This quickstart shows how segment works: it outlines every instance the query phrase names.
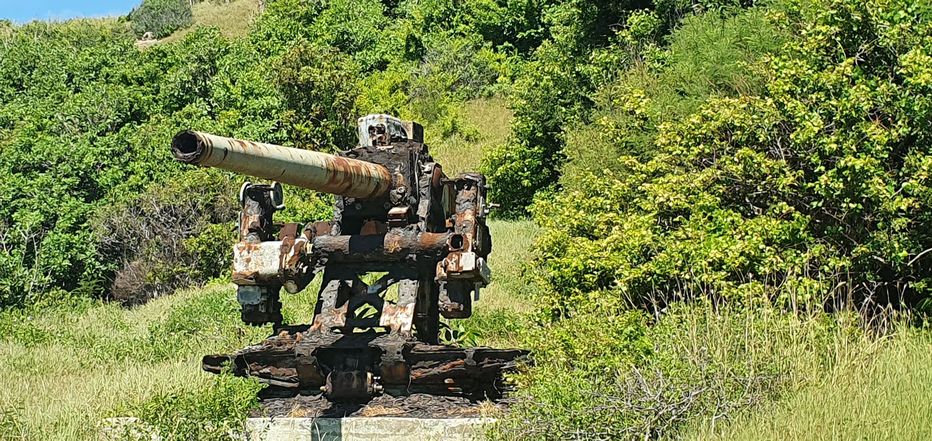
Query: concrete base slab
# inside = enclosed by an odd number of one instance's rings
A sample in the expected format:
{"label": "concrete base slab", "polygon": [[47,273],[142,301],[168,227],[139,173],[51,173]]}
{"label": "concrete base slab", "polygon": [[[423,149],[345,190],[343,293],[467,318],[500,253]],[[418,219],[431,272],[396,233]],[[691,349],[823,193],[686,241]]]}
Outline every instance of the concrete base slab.
{"label": "concrete base slab", "polygon": [[441,419],[386,417],[347,417],[345,418],[249,418],[246,423],[246,430],[249,441],[396,441],[406,440],[429,441],[439,440],[450,441],[476,441],[484,439],[484,434],[488,425],[495,422],[495,418],[455,418]]}

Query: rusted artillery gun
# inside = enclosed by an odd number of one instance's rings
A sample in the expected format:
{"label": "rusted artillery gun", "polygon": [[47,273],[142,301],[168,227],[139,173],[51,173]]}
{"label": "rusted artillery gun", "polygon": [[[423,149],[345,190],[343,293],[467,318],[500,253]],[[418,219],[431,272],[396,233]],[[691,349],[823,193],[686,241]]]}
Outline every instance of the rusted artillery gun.
{"label": "rusted artillery gun", "polygon": [[[217,373],[229,361],[235,374],[253,376],[275,388],[322,391],[331,400],[362,400],[380,393],[402,395],[416,392],[496,397],[501,391],[501,372],[515,368],[515,360],[527,352],[439,345],[440,318],[466,318],[472,314],[472,300],[490,280],[486,260],[493,244],[485,221],[488,209],[484,176],[471,172],[449,179],[429,155],[420,124],[384,115],[370,115],[359,119],[359,146],[335,155],[226,138],[192,131],[180,132],[172,141],[172,152],[179,162],[216,167],[275,181],[271,184],[244,183],[240,191],[239,242],[234,246],[233,277],[244,321],[251,324],[275,323],[275,336],[231,355],[204,356],[203,369]],[[336,195],[333,221],[275,224],[272,215],[284,207],[281,182]],[[282,287],[293,294],[304,289],[318,272],[323,274],[312,324],[283,327],[279,293]]]}

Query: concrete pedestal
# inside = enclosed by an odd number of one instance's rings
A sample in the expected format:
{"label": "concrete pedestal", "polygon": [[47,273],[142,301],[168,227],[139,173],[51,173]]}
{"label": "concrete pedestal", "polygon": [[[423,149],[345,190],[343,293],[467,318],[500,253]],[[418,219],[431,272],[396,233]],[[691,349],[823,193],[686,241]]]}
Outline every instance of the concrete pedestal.
{"label": "concrete pedestal", "polygon": [[488,425],[494,422],[494,418],[459,418],[437,419],[391,417],[348,417],[344,418],[249,418],[246,424],[248,440],[253,441],[399,441],[405,440],[426,441],[475,441],[482,440]]}

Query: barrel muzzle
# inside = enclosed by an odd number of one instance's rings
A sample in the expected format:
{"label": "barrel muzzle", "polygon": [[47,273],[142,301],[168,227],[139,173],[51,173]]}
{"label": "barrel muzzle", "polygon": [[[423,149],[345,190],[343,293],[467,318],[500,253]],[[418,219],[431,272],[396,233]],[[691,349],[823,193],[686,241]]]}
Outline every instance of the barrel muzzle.
{"label": "barrel muzzle", "polygon": [[188,130],[178,133],[173,139],[171,144],[172,152],[176,160],[189,164],[199,164],[202,156],[205,150],[205,141],[199,137],[197,132]]}

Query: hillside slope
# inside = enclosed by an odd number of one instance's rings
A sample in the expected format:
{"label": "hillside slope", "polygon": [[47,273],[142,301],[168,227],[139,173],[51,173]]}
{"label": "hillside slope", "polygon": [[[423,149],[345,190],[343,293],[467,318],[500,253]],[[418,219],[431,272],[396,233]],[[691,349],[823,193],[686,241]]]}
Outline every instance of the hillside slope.
{"label": "hillside slope", "polygon": [[[240,176],[173,162],[167,148],[172,135],[187,128],[332,153],[355,143],[354,120],[365,113],[390,113],[422,122],[432,151],[449,174],[478,168],[489,177],[491,201],[501,204],[493,228],[493,285],[483,292],[474,318],[450,322],[445,336],[463,343],[528,348],[535,360],[511,378],[518,387],[512,405],[489,437],[514,440],[723,438],[928,438],[932,375],[913,364],[928,365],[932,303],[932,54],[932,5],[907,0],[653,1],[564,0],[497,1],[268,0],[266,12],[253,18],[248,0],[196,4],[196,25],[142,51],[133,46],[140,27],[119,19],[0,25],[0,358],[0,439],[92,438],[101,417],[135,415],[174,439],[225,438],[256,401],[256,383],[198,372],[199,355],[236,349],[270,331],[241,326],[228,275]],[[276,220],[302,222],[330,217],[330,197],[286,187],[288,206]],[[311,320],[314,287],[284,298],[287,322]]]}
{"label": "hillside slope", "polygon": [[231,0],[227,2],[202,1],[195,4],[192,9],[194,24],[188,28],[177,31],[159,42],[168,43],[179,41],[199,27],[215,27],[227,38],[237,38],[247,35],[250,25],[259,13],[259,0]]}

